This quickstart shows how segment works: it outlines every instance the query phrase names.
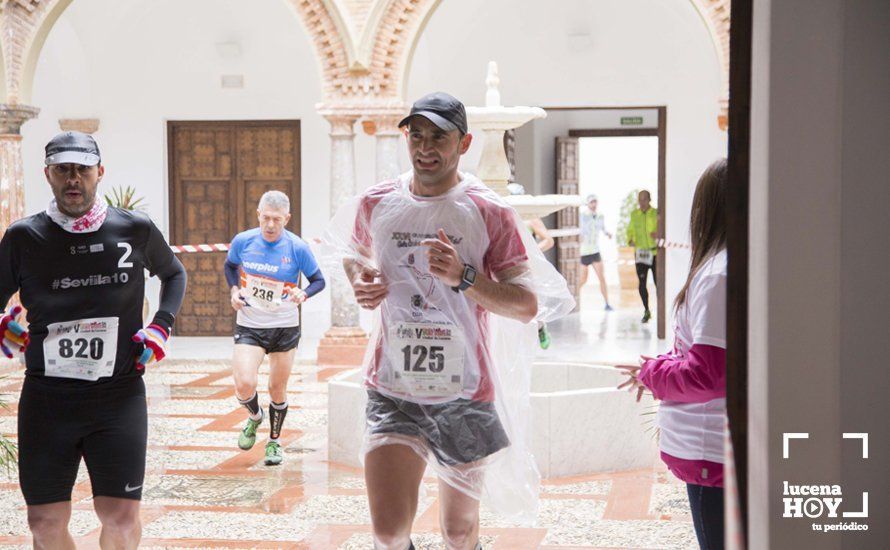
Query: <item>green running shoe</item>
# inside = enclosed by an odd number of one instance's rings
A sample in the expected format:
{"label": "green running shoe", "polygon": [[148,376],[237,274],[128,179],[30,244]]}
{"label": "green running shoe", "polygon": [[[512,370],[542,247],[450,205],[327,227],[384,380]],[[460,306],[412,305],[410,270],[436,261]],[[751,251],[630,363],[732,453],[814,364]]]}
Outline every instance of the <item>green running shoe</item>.
{"label": "green running shoe", "polygon": [[265,465],[277,465],[282,463],[283,459],[283,453],[281,447],[277,442],[270,441],[266,444],[265,451]]}
{"label": "green running shoe", "polygon": [[263,416],[258,420],[253,420],[249,418],[239,437],[238,444],[239,448],[243,450],[249,450],[254,446],[256,438],[256,432],[263,420]]}
{"label": "green running shoe", "polygon": [[651,318],[651,314],[649,310],[645,310],[642,320],[642,323],[647,323]]}
{"label": "green running shoe", "polygon": [[549,348],[551,341],[550,335],[548,330],[546,324],[542,324],[539,328],[538,332],[540,347],[545,350]]}

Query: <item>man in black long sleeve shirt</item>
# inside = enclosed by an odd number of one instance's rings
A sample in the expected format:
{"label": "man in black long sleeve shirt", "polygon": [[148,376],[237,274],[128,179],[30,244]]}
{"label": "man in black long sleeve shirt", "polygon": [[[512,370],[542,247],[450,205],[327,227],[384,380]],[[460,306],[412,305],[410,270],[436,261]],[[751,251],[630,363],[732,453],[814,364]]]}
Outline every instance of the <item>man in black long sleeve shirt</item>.
{"label": "man in black long sleeve shirt", "polygon": [[[0,242],[0,308],[18,291],[29,321],[30,341],[25,350],[26,376],[19,405],[18,418],[20,483],[28,508],[29,523],[37,547],[74,548],[67,524],[71,509],[71,493],[82,456],[89,470],[97,515],[102,522],[101,546],[136,548],[140,537],[139,504],[144,475],[147,435],[145,387],[141,378],[145,366],[163,358],[163,348],[185,294],[186,272],[148,216],[107,206],[95,193],[104,173],[97,145],[91,136],[69,131],[54,138],[48,143],[45,174],[55,197],[45,211],[12,223]],[[142,317],[146,270],[162,280],[160,308],[149,326],[143,328]]]}

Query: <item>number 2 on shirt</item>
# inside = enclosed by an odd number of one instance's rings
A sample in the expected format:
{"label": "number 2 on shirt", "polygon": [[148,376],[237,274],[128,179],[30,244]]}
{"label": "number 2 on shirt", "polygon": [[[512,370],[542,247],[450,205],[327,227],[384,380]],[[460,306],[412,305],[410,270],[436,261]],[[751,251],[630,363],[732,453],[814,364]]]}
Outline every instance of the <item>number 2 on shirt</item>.
{"label": "number 2 on shirt", "polygon": [[132,247],[129,243],[123,242],[117,243],[117,247],[124,249],[123,255],[121,257],[118,263],[118,268],[132,268],[134,263],[126,261],[132,253]]}

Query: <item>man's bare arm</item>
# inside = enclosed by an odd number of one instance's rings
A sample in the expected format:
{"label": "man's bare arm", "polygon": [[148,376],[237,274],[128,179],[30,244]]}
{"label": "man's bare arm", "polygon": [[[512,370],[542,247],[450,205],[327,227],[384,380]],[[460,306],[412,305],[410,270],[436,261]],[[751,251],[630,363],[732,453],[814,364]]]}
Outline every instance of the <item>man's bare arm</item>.
{"label": "man's bare arm", "polygon": [[517,266],[497,275],[498,280],[491,279],[482,273],[478,273],[474,285],[465,291],[466,296],[474,301],[484,309],[492,313],[517,320],[524,323],[532,321],[537,314],[537,299],[533,292],[520,285],[508,282],[500,282],[513,280],[517,276],[527,271],[527,266]]}

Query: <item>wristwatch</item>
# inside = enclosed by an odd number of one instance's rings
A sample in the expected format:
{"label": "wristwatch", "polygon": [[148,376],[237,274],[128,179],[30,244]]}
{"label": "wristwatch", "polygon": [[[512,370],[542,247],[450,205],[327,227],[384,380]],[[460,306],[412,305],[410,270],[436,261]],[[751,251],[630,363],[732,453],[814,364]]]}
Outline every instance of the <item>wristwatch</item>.
{"label": "wristwatch", "polygon": [[459,291],[463,291],[469,288],[474,285],[476,278],[477,272],[475,268],[469,264],[465,264],[460,283],[458,286],[452,288],[455,292]]}

